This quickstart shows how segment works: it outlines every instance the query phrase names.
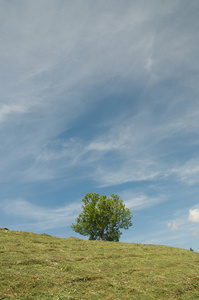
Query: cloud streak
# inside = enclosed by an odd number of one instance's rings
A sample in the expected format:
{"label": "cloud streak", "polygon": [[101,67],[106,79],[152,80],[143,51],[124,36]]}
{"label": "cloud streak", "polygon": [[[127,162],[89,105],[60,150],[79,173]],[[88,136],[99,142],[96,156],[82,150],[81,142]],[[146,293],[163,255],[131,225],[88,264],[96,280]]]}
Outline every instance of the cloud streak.
{"label": "cloud streak", "polygon": [[2,210],[6,215],[15,217],[19,217],[25,222],[21,225],[13,226],[14,230],[33,230],[40,231],[55,228],[64,227],[70,225],[74,220],[80,211],[82,206],[78,203],[68,204],[62,207],[52,209],[39,206],[31,203],[23,199],[11,200],[7,200],[1,203],[0,206]]}
{"label": "cloud streak", "polygon": [[164,195],[160,195],[156,197],[152,197],[147,195],[143,193],[137,194],[132,190],[127,190],[122,192],[121,191],[121,196],[124,200],[125,198],[125,205],[130,209],[132,209],[136,211],[143,210],[161,203],[166,200]]}
{"label": "cloud streak", "polygon": [[9,105],[3,104],[0,109],[0,123],[5,121],[8,117],[13,115],[16,114],[23,114],[27,112],[27,109],[25,105],[23,104],[19,105],[21,104],[16,105],[16,104]]}

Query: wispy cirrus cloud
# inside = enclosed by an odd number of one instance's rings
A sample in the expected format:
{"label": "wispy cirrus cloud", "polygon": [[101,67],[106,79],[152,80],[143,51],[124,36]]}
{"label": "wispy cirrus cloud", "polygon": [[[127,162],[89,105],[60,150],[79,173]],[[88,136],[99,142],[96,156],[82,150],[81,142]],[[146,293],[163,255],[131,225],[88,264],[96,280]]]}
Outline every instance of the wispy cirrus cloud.
{"label": "wispy cirrus cloud", "polygon": [[26,104],[27,103],[21,103],[17,104],[2,104],[0,108],[0,123],[4,122],[5,121],[10,117],[11,117],[16,114],[23,114],[28,112],[28,108]]}
{"label": "wispy cirrus cloud", "polygon": [[15,225],[13,226],[15,230],[31,230],[40,231],[49,229],[54,228],[69,226],[81,210],[81,204],[79,203],[66,204],[65,206],[56,208],[49,208],[38,206],[40,205],[33,204],[24,199],[20,199],[12,200],[8,199],[1,203],[0,202],[0,207],[3,212],[9,217],[20,217],[23,224],[19,225]]}
{"label": "wispy cirrus cloud", "polygon": [[122,191],[121,194],[122,199],[126,199],[124,200],[126,207],[127,207],[136,211],[148,208],[154,206],[163,202],[164,200],[165,202],[165,196],[163,195],[158,195],[154,197],[148,195],[144,193],[135,193],[135,191],[131,190],[124,190],[126,191]]}
{"label": "wispy cirrus cloud", "polygon": [[[188,145],[197,145],[198,131],[199,127],[198,118],[199,108],[197,104],[195,107],[195,112],[193,112],[191,106],[183,101],[185,99],[179,99],[175,103],[171,102],[167,107],[162,114],[162,119],[156,121],[155,108],[158,103],[153,103],[150,110],[143,108],[139,109],[139,112],[132,117],[128,116],[123,119],[112,121],[111,125],[106,133],[94,139],[86,146],[86,150],[92,154],[97,153],[96,158],[96,174],[93,174],[97,180],[101,180],[100,184],[103,186],[118,184],[130,181],[149,180],[177,175],[180,180],[193,184],[197,182],[198,166],[197,158],[193,159],[183,153],[181,145],[188,142]],[[107,165],[111,164],[115,160],[116,162],[110,170]],[[181,105],[185,105],[184,109],[180,109]],[[172,162],[169,161],[169,157],[172,157]],[[179,110],[177,115],[173,112]],[[105,163],[101,163],[103,158]]]}
{"label": "wispy cirrus cloud", "polygon": [[[191,132],[198,129],[198,109],[192,110],[193,100],[188,104],[177,97],[171,101],[167,100],[168,107],[160,119],[154,121],[156,108],[161,104],[165,110],[165,105],[156,100],[148,99],[155,111],[148,110],[147,99],[137,108],[140,112],[127,117],[127,121],[118,122],[111,117],[110,123],[97,138],[93,138],[90,142],[85,141],[83,136],[78,147],[70,140],[71,154],[63,149],[62,145],[57,150],[50,151],[46,145],[63,131],[67,131],[88,110],[97,103],[99,99],[94,100],[88,97],[90,88],[98,84],[105,84],[114,78],[131,82],[140,82],[144,86],[151,87],[166,78],[173,79],[179,71],[179,62],[188,72],[186,58],[190,58],[196,47],[196,43],[187,43],[190,30],[193,36],[196,32],[192,23],[187,24],[185,35],[176,25],[172,29],[166,25],[169,19],[176,24],[181,23],[181,14],[174,20],[171,15],[179,11],[179,3],[171,1],[166,3],[154,1],[155,5],[129,2],[124,6],[118,1],[104,5],[98,4],[95,8],[88,2],[61,5],[63,10],[52,2],[50,6],[45,0],[40,6],[41,10],[35,4],[26,3],[25,10],[20,6],[3,3],[4,10],[15,11],[18,23],[2,15],[6,35],[2,32],[1,38],[3,47],[0,53],[6,66],[7,78],[6,84],[2,85],[2,96],[6,96],[12,104],[15,99],[17,104],[9,106],[4,106],[0,114],[0,120],[4,120],[15,113],[22,114],[29,112],[27,118],[18,119],[18,140],[15,136],[16,122],[13,129],[9,127],[8,146],[5,151],[12,153],[13,161],[21,161],[23,152],[24,161],[31,160],[30,165],[26,168],[25,173],[21,172],[21,177],[32,180],[49,179],[55,178],[64,165],[68,168],[72,163],[75,168],[86,163],[91,167],[96,162],[95,169],[91,173],[101,186],[116,184],[137,180],[150,180],[168,173],[163,164],[158,162],[160,155],[168,155],[161,149],[157,150],[163,141],[176,135],[181,134],[182,130]],[[113,171],[106,169],[109,154],[114,156],[118,163]],[[3,150],[1,154],[7,167],[12,160]],[[26,100],[25,104],[20,106],[20,98],[23,94]],[[179,108],[185,106],[184,111],[179,110],[178,117],[174,113]],[[12,93],[8,92],[7,86],[12,86]],[[187,79],[188,75],[181,78],[184,83]],[[33,21],[36,12],[38,22]],[[195,68],[194,64],[189,64],[189,68]],[[46,14],[42,8],[48,7]],[[166,68],[171,62],[172,68]],[[55,16],[59,22],[54,23]],[[23,139],[19,133],[23,131]],[[189,112],[185,115],[185,108]],[[27,21],[29,25],[24,27]],[[16,31],[21,34],[16,35]]]}
{"label": "wispy cirrus cloud", "polygon": [[191,159],[187,161],[180,166],[178,166],[170,171],[172,173],[176,175],[177,175],[178,179],[183,182],[184,182],[189,185],[193,185],[198,183],[199,181],[199,159],[197,158],[191,158]]}
{"label": "wispy cirrus cloud", "polygon": [[173,231],[177,231],[181,225],[182,226],[184,223],[184,222],[179,220],[175,220],[167,223],[168,227],[169,228]]}

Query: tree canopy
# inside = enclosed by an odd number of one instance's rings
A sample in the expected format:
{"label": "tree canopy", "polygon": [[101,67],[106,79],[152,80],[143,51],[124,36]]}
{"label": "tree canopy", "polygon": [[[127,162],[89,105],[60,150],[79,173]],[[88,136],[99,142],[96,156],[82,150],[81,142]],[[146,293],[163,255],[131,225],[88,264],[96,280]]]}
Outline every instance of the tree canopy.
{"label": "tree canopy", "polygon": [[80,213],[76,220],[76,224],[72,224],[71,228],[76,232],[80,234],[85,236],[89,236],[90,241],[91,240],[118,241],[122,233],[119,229],[128,229],[132,224],[131,219],[132,215],[129,209],[124,207],[125,205],[118,195],[112,194],[110,198],[105,195],[98,196],[100,195],[97,193],[87,193],[82,200],[84,204],[82,206],[84,212]]}

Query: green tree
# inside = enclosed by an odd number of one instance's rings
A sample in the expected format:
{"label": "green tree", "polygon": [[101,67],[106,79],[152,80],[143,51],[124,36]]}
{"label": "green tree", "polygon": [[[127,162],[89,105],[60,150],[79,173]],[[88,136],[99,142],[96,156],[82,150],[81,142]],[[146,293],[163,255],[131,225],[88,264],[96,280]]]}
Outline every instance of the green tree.
{"label": "green tree", "polygon": [[127,229],[132,225],[131,219],[132,215],[129,209],[125,207],[122,199],[117,195],[112,194],[110,198],[105,195],[99,196],[99,193],[87,193],[82,200],[84,204],[82,206],[84,212],[80,213],[76,220],[77,224],[72,224],[71,228],[76,232],[80,234],[85,236],[89,236],[90,240],[119,241],[121,234],[120,228]]}

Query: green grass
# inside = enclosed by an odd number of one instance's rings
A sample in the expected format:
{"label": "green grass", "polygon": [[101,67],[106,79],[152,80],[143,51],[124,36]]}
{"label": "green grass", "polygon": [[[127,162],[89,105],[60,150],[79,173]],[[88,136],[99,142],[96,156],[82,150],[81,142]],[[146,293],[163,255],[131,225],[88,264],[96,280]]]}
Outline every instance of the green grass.
{"label": "green grass", "polygon": [[94,241],[88,241],[74,238],[64,239],[54,237],[43,234],[39,235],[31,233],[19,232],[4,230],[0,230],[0,299],[102,299],[110,300],[111,299],[199,299],[199,254],[192,251],[185,250],[163,246]]}

